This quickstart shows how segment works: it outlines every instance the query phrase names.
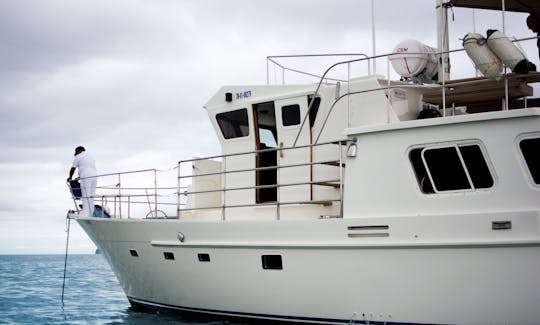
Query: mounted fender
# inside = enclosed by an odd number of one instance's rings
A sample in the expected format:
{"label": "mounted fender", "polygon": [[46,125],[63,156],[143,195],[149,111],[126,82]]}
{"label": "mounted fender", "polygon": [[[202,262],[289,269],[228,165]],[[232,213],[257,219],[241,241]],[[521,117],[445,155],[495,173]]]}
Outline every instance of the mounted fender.
{"label": "mounted fender", "polygon": [[463,46],[467,54],[471,59],[475,65],[475,66],[486,78],[499,78],[502,74],[503,66],[501,61],[487,45],[487,41],[481,34],[475,33],[468,33],[463,40]]}
{"label": "mounted fender", "polygon": [[536,67],[534,64],[527,60],[525,56],[512,41],[511,42],[505,34],[497,30],[487,30],[487,43],[489,48],[503,61],[505,65],[509,67],[513,72],[526,74],[529,71],[535,71]]}

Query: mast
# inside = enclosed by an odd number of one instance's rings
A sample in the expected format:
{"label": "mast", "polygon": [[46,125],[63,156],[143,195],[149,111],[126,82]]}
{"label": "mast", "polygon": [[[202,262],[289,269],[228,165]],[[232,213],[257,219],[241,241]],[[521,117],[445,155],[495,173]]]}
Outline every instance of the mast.
{"label": "mast", "polygon": [[448,7],[448,0],[436,0],[437,26],[437,45],[438,51],[441,55],[438,61],[438,82],[442,83],[445,79],[446,80],[450,79],[450,64],[448,51],[449,51],[448,23],[447,9]]}
{"label": "mast", "polygon": [[376,75],[376,44],[375,25],[375,0],[372,0],[371,5],[371,10],[372,30],[372,53],[374,58],[373,61],[373,74]]}

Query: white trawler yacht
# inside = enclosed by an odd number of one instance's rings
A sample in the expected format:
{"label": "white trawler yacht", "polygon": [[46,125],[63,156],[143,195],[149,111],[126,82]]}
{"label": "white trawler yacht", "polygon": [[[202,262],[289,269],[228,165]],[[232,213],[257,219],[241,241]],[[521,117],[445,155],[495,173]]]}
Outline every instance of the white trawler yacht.
{"label": "white trawler yacht", "polygon": [[[448,53],[442,36],[437,51],[412,40],[399,44],[391,55],[376,58],[388,61],[402,77],[395,81],[368,71],[365,76],[332,80],[325,74],[319,83],[296,85],[224,86],[204,105],[222,148],[222,155],[180,161],[171,185],[161,186],[157,169],[101,175],[96,201],[108,206],[110,218],[85,217],[71,210],[67,217],[76,219],[106,258],[133,306],[146,308],[257,319],[326,324],[540,324],[540,101],[530,98],[534,89],[528,84],[540,81],[540,76],[513,43],[499,31],[489,35],[468,34],[463,43],[469,55],[485,76],[458,80],[448,79]],[[447,8],[454,6],[540,12],[539,1],[439,0],[436,7],[443,32]],[[148,188],[132,185],[130,178],[142,179],[142,174],[152,176]],[[341,63],[369,66],[374,58],[362,57]],[[269,57],[270,62],[278,62],[279,58]],[[172,201],[166,193],[175,193]]]}

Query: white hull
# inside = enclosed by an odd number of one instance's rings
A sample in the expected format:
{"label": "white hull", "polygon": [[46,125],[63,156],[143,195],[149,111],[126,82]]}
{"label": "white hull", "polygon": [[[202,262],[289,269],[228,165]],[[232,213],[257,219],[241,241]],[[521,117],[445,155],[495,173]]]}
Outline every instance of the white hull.
{"label": "white hull", "polygon": [[[130,300],[150,307],[234,316],[328,323],[348,323],[352,320],[359,321],[434,324],[538,324],[540,318],[540,245],[538,212],[524,212],[512,214],[501,214],[494,219],[514,220],[515,227],[533,226],[519,237],[509,238],[505,235],[486,237],[490,230],[494,215],[395,218],[385,220],[391,239],[367,237],[349,238],[348,234],[363,232],[348,227],[381,225],[381,219],[338,219],[307,221],[271,221],[258,223],[256,228],[252,222],[184,222],[176,220],[157,220],[151,221],[78,219],[81,225],[103,251]],[[437,224],[449,225],[448,220],[462,220],[466,217],[471,220],[470,229],[447,229],[447,238],[441,238]],[[264,270],[261,263],[261,255],[282,255],[283,270]],[[403,219],[416,219],[423,226],[415,231]],[[200,262],[196,256],[200,253],[210,254],[210,262]],[[174,260],[165,260],[163,252],[173,252]],[[177,232],[182,232],[186,238],[183,244],[177,238]],[[132,257],[129,250],[137,250],[138,256]],[[363,233],[381,232],[367,230]]]}

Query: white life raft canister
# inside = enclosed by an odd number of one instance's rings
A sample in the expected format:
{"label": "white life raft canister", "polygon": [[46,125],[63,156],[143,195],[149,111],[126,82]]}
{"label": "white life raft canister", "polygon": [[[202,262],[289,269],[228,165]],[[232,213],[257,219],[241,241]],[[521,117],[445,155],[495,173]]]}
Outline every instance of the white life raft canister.
{"label": "white life raft canister", "polygon": [[400,76],[408,78],[422,76],[429,79],[433,78],[437,73],[437,66],[436,49],[428,46],[416,40],[409,39],[401,42],[394,48],[393,53],[390,57],[390,61],[394,69]]}
{"label": "white life raft canister", "polygon": [[489,47],[504,63],[507,66],[514,72],[519,73],[525,73],[536,70],[536,67],[530,62],[526,58],[513,42],[511,42],[505,34],[497,30],[487,30],[487,43]]}
{"label": "white life raft canister", "polygon": [[502,75],[503,67],[501,60],[497,56],[487,45],[487,41],[481,34],[475,33],[468,33],[463,40],[463,46],[467,54],[474,63],[476,67],[485,77],[492,78],[498,78]]}

